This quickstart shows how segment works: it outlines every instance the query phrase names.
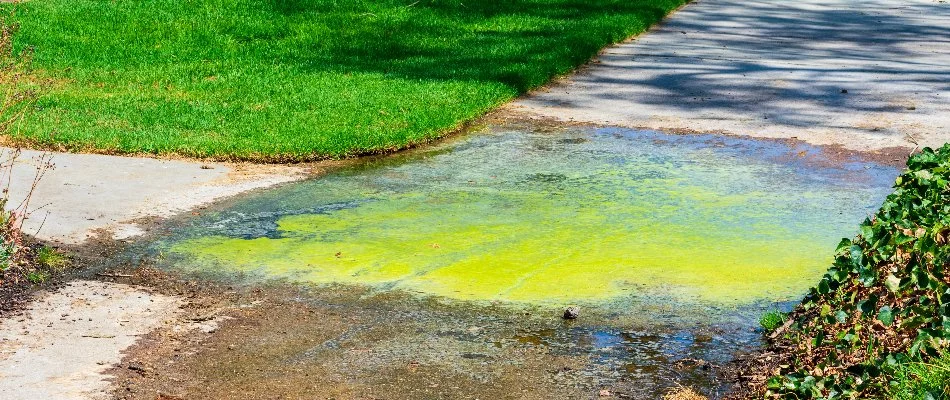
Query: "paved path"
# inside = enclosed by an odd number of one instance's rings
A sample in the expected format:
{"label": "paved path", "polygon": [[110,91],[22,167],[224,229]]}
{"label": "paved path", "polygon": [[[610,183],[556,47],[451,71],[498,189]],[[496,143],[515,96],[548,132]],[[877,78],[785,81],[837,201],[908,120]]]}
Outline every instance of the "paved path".
{"label": "paved path", "polygon": [[[167,217],[213,201],[243,192],[305,177],[305,168],[292,166],[209,163],[88,154],[44,153],[33,151],[24,151],[16,160],[11,179],[9,208],[19,205],[30,191],[42,155],[46,154],[54,166],[39,182],[29,204],[32,215],[24,225],[24,231],[41,239],[68,244],[80,244],[90,237],[105,234],[120,239],[142,233],[136,220],[149,217]],[[0,161],[8,162],[12,150],[0,148]],[[0,182],[5,183],[11,172],[4,166],[0,171]]]}
{"label": "paved path", "polygon": [[698,0],[672,15],[662,26],[639,38],[605,50],[595,63],[563,81],[511,104],[509,109],[559,119],[658,129],[682,129],[775,137],[797,137],[818,144],[838,143],[856,150],[922,145],[938,146],[950,140],[950,3],[942,1],[852,0],[753,1],[745,0]]}
{"label": "paved path", "polygon": [[117,283],[74,281],[51,293],[40,293],[23,314],[0,320],[0,387],[0,398],[7,400],[71,400],[112,398],[106,392],[109,387],[107,370],[120,362],[124,350],[136,342],[140,336],[168,323],[179,323],[176,318],[182,300],[148,292],[136,287]]}

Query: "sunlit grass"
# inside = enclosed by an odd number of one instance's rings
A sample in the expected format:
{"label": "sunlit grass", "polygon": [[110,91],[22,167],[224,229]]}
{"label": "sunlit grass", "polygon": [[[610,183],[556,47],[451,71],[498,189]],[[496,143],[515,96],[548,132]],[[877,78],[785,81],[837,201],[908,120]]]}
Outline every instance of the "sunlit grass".
{"label": "sunlit grass", "polygon": [[761,315],[759,322],[761,327],[767,332],[772,332],[779,328],[786,322],[787,318],[786,314],[780,311],[776,310],[771,310]]}
{"label": "sunlit grass", "polygon": [[924,363],[909,363],[901,367],[896,374],[895,384],[891,389],[892,398],[896,400],[903,400],[950,399],[950,352],[945,352],[941,356]]}
{"label": "sunlit grass", "polygon": [[17,46],[34,46],[37,73],[55,79],[55,88],[40,101],[38,112],[19,126],[14,138],[37,146],[124,153],[169,153],[202,157],[288,161],[334,157],[396,149],[437,137],[534,87],[589,60],[603,46],[643,31],[684,0],[516,0],[507,2],[422,0],[339,1],[329,0],[165,0],[143,1],[82,0],[41,0],[16,5],[16,18],[22,25]]}
{"label": "sunlit grass", "polygon": [[36,262],[41,266],[54,270],[61,270],[65,268],[69,265],[69,259],[65,254],[54,248],[47,246],[41,246],[36,253]]}

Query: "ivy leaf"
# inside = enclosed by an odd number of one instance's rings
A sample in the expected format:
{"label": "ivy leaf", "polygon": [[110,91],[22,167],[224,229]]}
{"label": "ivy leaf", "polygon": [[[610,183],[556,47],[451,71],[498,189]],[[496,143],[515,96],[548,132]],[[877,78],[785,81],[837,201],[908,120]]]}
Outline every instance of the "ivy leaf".
{"label": "ivy leaf", "polygon": [[881,307],[878,313],[877,318],[879,320],[886,326],[892,325],[894,321],[894,316],[892,310],[890,306],[884,305],[886,306]]}
{"label": "ivy leaf", "polygon": [[863,265],[863,250],[860,246],[856,245],[852,245],[850,248],[850,255],[851,261],[853,266],[859,268]]}
{"label": "ivy leaf", "polygon": [[900,328],[906,330],[913,330],[923,325],[928,322],[925,318],[919,315],[914,315],[914,316],[904,319],[901,324]]}
{"label": "ivy leaf", "polygon": [[930,283],[930,279],[928,274],[919,266],[914,268],[915,277],[917,281],[917,286],[922,289],[926,289]]}
{"label": "ivy leaf", "polygon": [[836,268],[832,268],[833,270],[828,272],[830,277],[831,277],[837,282],[841,283],[846,281],[849,275],[847,271],[841,270]]}
{"label": "ivy leaf", "polygon": [[863,316],[868,316],[872,315],[875,309],[878,298],[872,294],[872,296],[858,304]]}
{"label": "ivy leaf", "polygon": [[817,289],[819,294],[825,294],[829,293],[830,290],[827,279],[822,279],[819,283]]}
{"label": "ivy leaf", "polygon": [[848,319],[848,314],[841,310],[840,310],[836,312],[835,317],[836,321],[839,323],[846,323]]}
{"label": "ivy leaf", "polygon": [[895,244],[900,245],[902,245],[910,242],[916,239],[915,237],[907,235],[901,232],[897,232],[895,235]]}
{"label": "ivy leaf", "polygon": [[870,225],[861,225],[860,231],[863,238],[868,242],[872,242],[872,241],[874,237],[873,227]]}
{"label": "ivy leaf", "polygon": [[900,288],[900,279],[892,274],[888,274],[886,278],[884,283],[888,290],[889,290],[893,293],[897,293]]}
{"label": "ivy leaf", "polygon": [[851,240],[847,238],[843,238],[839,243],[836,248],[835,253],[841,253],[844,249],[848,248],[852,245],[852,241]]}
{"label": "ivy leaf", "polygon": [[877,274],[875,268],[868,268],[860,267],[859,270],[859,280],[865,287],[869,287],[873,285],[877,278]]}

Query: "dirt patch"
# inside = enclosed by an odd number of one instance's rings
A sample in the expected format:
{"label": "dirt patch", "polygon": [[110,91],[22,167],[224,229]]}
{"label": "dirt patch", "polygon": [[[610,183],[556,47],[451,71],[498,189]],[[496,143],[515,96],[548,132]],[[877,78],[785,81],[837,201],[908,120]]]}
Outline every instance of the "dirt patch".
{"label": "dirt patch", "polygon": [[[117,376],[113,389],[116,397],[125,399],[188,398],[244,399],[297,398],[392,398],[415,399],[448,398],[585,398],[585,389],[552,384],[556,379],[571,379],[563,374],[581,369],[583,358],[547,354],[544,349],[530,346],[503,348],[477,339],[484,323],[493,317],[458,315],[456,310],[429,302],[423,307],[400,294],[373,294],[357,288],[308,289],[297,286],[276,285],[251,289],[177,280],[151,270],[135,276],[189,298],[185,320],[214,322],[207,329],[181,330],[170,325],[149,334],[128,351],[120,366],[110,371]],[[436,323],[431,312],[448,322]],[[434,331],[436,324],[443,330]]]}
{"label": "dirt patch", "polygon": [[[124,359],[108,373],[114,376],[112,396],[124,399],[253,399],[298,398],[373,399],[384,398],[417,399],[449,398],[454,399],[574,399],[607,397],[616,398],[658,398],[679,381],[689,384],[694,374],[705,374],[706,383],[717,381],[718,368],[697,368],[694,372],[671,361],[668,370],[627,373],[599,363],[603,349],[592,352],[587,337],[559,348],[550,344],[557,332],[583,330],[587,324],[598,325],[600,316],[586,314],[587,321],[564,322],[556,310],[514,310],[492,305],[474,305],[424,298],[401,292],[378,292],[352,286],[318,286],[275,284],[247,286],[230,285],[221,280],[189,279],[146,268],[138,268],[122,272],[110,271],[115,280],[147,285],[162,293],[184,299],[179,324],[165,325],[145,336],[125,353]],[[199,324],[198,329],[181,329],[189,324]]]}

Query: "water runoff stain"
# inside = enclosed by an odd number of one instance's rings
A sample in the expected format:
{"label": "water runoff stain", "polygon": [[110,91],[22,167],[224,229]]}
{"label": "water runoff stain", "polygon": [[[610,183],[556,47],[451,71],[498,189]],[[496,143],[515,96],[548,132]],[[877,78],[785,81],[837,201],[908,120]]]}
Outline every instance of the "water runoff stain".
{"label": "water runoff stain", "polygon": [[827,267],[839,238],[853,235],[856,225],[877,208],[898,170],[859,160],[829,161],[818,147],[701,135],[674,135],[619,129],[575,129],[552,134],[496,129],[427,151],[348,168],[314,180],[257,194],[195,223],[164,245],[178,267],[232,271],[308,282],[370,285],[462,300],[534,303],[601,303],[660,296],[671,300],[730,305],[791,300],[801,295]]}
{"label": "water runoff stain", "polygon": [[[418,343],[443,343],[446,331],[466,333],[431,355],[432,362],[450,363],[452,368],[486,364],[482,358],[520,346],[546,348],[545,354],[581,358],[588,365],[576,372],[586,384],[568,383],[566,387],[620,387],[630,395],[654,397],[678,380],[713,394],[725,385],[711,373],[676,368],[690,359],[724,363],[737,351],[757,346],[756,318],[765,308],[790,304],[822,275],[840,238],[854,235],[857,225],[881,204],[899,170],[857,158],[835,158],[824,149],[810,145],[709,135],[669,135],[656,132],[609,128],[566,128],[549,131],[522,125],[498,125],[433,148],[361,163],[315,179],[257,193],[229,203],[173,230],[172,234],[149,244],[168,268],[258,279],[280,279],[307,283],[369,286],[380,293],[394,291],[413,293],[415,297],[471,305],[457,317],[435,316],[409,338],[386,343],[372,358],[355,360],[353,366],[384,362],[378,354],[401,354],[417,359],[431,352]],[[566,304],[581,304],[584,315],[577,324],[543,323],[531,316],[520,326],[470,322],[486,328],[470,335],[465,320],[496,312],[498,308],[559,310]],[[454,351],[471,357],[445,358]],[[406,361],[393,355],[392,364]]]}

